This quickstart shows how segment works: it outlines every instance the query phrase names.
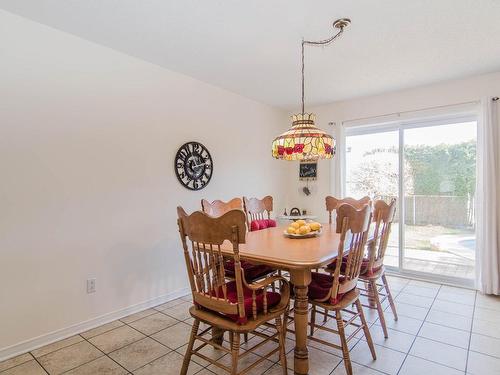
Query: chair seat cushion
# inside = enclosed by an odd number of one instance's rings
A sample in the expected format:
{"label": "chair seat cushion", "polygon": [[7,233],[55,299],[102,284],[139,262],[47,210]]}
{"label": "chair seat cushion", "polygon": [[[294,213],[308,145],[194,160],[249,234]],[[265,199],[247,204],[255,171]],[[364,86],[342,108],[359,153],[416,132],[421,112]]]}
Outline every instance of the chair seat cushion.
{"label": "chair seat cushion", "polygon": [[374,274],[381,269],[382,266],[374,267],[370,270],[368,268],[368,264],[369,262],[367,258],[365,264],[365,258],[362,263],[362,265],[360,275],[363,275],[370,276]]}
{"label": "chair seat cushion", "polygon": [[[322,300],[327,297],[333,285],[334,277],[328,274],[312,272],[311,276],[312,276],[311,282],[308,289],[308,295],[310,299],[315,300]],[[338,293],[335,298],[330,298],[329,303],[334,305],[341,301],[345,293]],[[345,279],[341,276],[339,280],[341,282]]]}
{"label": "chair seat cushion", "polygon": [[[335,270],[337,262],[337,259],[336,259],[329,264],[328,264],[326,268],[327,268],[330,270]],[[347,262],[347,255],[344,255],[342,259],[342,263],[341,270],[342,272],[344,270]]]}
{"label": "chair seat cushion", "polygon": [[250,231],[256,231],[273,227],[276,227],[277,225],[276,221],[271,219],[263,219],[259,220],[253,220],[250,224]]}
{"label": "chair seat cushion", "polygon": [[[253,264],[249,262],[242,260],[241,262],[241,266],[244,271],[245,277],[246,282],[249,283],[276,271],[272,268],[265,265]],[[226,276],[233,278],[235,277],[235,273],[234,260],[230,259],[224,263],[224,267]]]}
{"label": "chair seat cushion", "polygon": [[[253,305],[252,290],[243,286],[244,301],[245,317],[241,318],[237,315],[221,314],[240,324],[245,324],[253,315]],[[237,289],[235,280],[226,283],[227,289],[227,299],[232,303],[237,303]],[[269,309],[279,304],[281,300],[281,296],[278,292],[267,291],[267,308]],[[256,291],[256,305],[257,313],[262,313],[264,310],[264,294],[262,289]],[[222,285],[217,292],[219,296],[223,296]]]}
{"label": "chair seat cushion", "polygon": [[[382,266],[376,267],[374,267],[370,272],[368,268],[369,263],[369,259],[365,257],[362,261],[360,275],[365,275],[369,276],[374,273],[378,271],[381,267]],[[342,260],[341,271],[342,272],[344,272],[347,265],[347,256],[344,256]],[[334,270],[336,267],[337,260],[335,260],[326,267],[330,270]]]}

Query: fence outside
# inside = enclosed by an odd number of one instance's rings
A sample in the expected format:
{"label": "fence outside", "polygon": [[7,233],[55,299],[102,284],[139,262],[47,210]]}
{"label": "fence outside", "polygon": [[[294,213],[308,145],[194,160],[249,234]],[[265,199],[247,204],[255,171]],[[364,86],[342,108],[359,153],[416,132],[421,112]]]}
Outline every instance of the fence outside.
{"label": "fence outside", "polygon": [[[474,223],[473,201],[466,196],[447,196],[425,195],[413,195],[405,197],[405,223],[411,225],[437,225],[449,227],[471,227]],[[392,196],[385,196],[381,198],[387,200],[393,198]],[[399,213],[397,210],[395,219],[399,222]]]}

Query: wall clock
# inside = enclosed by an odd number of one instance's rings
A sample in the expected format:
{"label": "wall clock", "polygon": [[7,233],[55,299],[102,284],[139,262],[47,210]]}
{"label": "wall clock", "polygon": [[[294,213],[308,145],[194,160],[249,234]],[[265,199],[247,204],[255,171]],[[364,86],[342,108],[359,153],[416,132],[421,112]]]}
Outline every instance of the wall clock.
{"label": "wall clock", "polygon": [[181,146],[177,152],[174,161],[174,166],[177,178],[182,185],[188,189],[193,190],[199,190],[205,187],[210,181],[213,171],[213,162],[210,154],[207,148],[199,142],[188,142]]}

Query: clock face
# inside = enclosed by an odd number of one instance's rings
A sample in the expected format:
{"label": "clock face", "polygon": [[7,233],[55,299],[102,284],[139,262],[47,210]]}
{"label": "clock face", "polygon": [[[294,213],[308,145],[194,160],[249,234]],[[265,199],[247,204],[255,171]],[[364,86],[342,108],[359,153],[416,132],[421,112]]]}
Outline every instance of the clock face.
{"label": "clock face", "polygon": [[213,164],[211,156],[205,146],[197,142],[189,142],[182,145],[175,156],[174,165],[176,174],[179,181],[183,186],[191,190],[199,190],[205,187],[210,181],[213,171]]}

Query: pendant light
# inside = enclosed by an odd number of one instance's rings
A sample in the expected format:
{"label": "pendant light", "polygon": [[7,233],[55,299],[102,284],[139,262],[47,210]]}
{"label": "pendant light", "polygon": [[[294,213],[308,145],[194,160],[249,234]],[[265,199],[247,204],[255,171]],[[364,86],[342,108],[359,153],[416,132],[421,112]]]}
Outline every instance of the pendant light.
{"label": "pendant light", "polygon": [[304,77],[304,49],[306,45],[321,46],[327,45],[331,43],[341,35],[346,27],[350,25],[351,21],[346,18],[336,20],[332,26],[339,31],[329,39],[318,41],[310,41],[302,40],[301,48],[302,56],[301,85],[302,99],[302,112],[292,116],[292,126],[289,130],[275,138],[272,143],[272,156],[277,159],[290,160],[311,161],[315,161],[319,159],[329,159],[333,157],[335,153],[335,139],[324,131],[315,126],[315,114],[305,112]]}

